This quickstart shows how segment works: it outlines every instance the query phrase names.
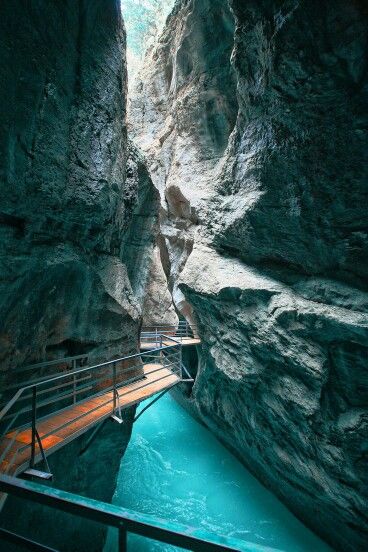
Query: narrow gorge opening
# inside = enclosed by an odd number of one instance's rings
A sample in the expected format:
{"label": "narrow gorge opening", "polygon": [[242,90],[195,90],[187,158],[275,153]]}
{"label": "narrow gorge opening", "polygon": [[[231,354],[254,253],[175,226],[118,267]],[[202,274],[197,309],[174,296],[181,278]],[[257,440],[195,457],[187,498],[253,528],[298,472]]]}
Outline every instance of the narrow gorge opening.
{"label": "narrow gorge opening", "polygon": [[368,140],[368,14],[365,1],[245,0],[67,0],[59,2],[3,0],[0,4],[0,313],[0,548],[10,552],[32,549],[85,552],[203,550],[311,552],[365,552],[368,540],[367,496],[368,424],[368,288],[367,150]]}

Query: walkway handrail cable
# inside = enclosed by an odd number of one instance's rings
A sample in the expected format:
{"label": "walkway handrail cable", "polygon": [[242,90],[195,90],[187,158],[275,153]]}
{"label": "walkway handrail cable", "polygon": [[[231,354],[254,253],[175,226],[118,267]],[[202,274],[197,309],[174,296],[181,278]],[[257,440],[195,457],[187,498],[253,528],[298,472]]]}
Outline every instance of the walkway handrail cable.
{"label": "walkway handrail cable", "polygon": [[82,354],[66,357],[60,358],[47,361],[43,361],[36,363],[18,367],[16,370],[17,373],[44,367],[53,366],[60,364],[63,364],[79,360],[84,360],[89,358],[90,354]]}
{"label": "walkway handrail cable", "polygon": [[[17,391],[13,397],[2,410],[0,413],[0,423],[10,409],[19,399],[24,392],[40,386],[64,379],[66,379],[79,374],[108,366],[112,364],[128,360],[137,357],[144,357],[145,359],[150,358],[156,360],[157,356],[149,352],[147,352],[120,358],[89,367],[87,367],[56,376],[47,378],[39,382],[23,387]],[[126,373],[140,366],[141,363],[122,369],[119,373]],[[172,349],[174,347],[170,345],[171,346],[164,346],[157,351]],[[166,358],[177,358],[178,353],[175,353],[170,356],[166,356]],[[132,380],[125,380],[121,383],[125,385],[131,383]],[[94,381],[106,380],[106,376],[103,376]],[[48,391],[52,391],[61,387],[59,386],[46,390]],[[59,395],[56,399],[62,399],[63,395]],[[175,362],[170,364],[175,365]],[[25,398],[30,398],[30,395]]]}
{"label": "walkway handrail cable", "polygon": [[[70,422],[68,422],[53,428],[50,432],[43,434],[43,439],[53,434],[57,430],[62,429],[67,426]],[[97,407],[90,410],[73,419],[73,423],[79,420],[102,407],[100,403]],[[32,445],[30,444],[26,444],[18,450],[20,451],[24,451]],[[171,376],[171,374],[168,374],[154,381],[160,381],[167,378]],[[163,368],[158,369],[154,370],[150,374],[156,373],[163,370]],[[131,391],[120,394],[120,397],[130,394]],[[150,382],[141,386],[140,389],[141,389],[150,385]],[[104,403],[102,403],[102,406],[107,404],[112,401],[109,399]],[[121,386],[126,385],[126,382],[122,382]],[[114,389],[111,386],[109,389],[110,390]]]}
{"label": "walkway handrail cable", "polygon": [[[150,373],[154,373],[168,367],[173,367],[172,372],[175,373],[180,371],[176,369],[176,364],[179,363],[180,356],[178,352],[170,355],[168,355],[164,359],[165,363],[163,367],[153,371]],[[52,378],[24,388],[15,395],[8,405],[10,409],[16,401],[20,398],[21,392],[26,391],[29,389],[33,390],[35,388],[44,384],[52,382],[55,378]],[[91,388],[91,384],[95,384],[106,379],[106,375],[90,380],[86,383],[78,386],[76,392],[79,393]],[[38,395],[54,391],[72,384],[68,381],[67,383],[56,386],[38,393]],[[125,374],[136,369],[142,365],[140,364],[136,364],[120,370],[120,374]],[[65,392],[67,393],[57,395],[56,400],[60,401],[71,397],[71,392]],[[136,377],[122,381],[117,387],[128,385],[136,381]],[[39,403],[38,407],[43,407],[55,403],[54,399]],[[25,414],[31,410],[30,408],[24,408],[16,413],[18,415]],[[109,386],[99,393],[96,394],[96,396],[109,390],[113,390],[113,386]],[[145,358],[152,358],[153,360],[157,360],[156,355],[146,355]],[[74,374],[70,372],[64,375],[64,378],[68,378]],[[21,399],[26,400],[30,399],[33,395],[27,395]],[[9,417],[4,415],[2,419],[6,419]],[[167,358],[172,362],[166,362]],[[85,377],[84,379],[78,381],[85,381]],[[97,365],[98,368],[101,365]],[[58,376],[56,379],[60,379]],[[96,367],[91,367],[92,369]]]}

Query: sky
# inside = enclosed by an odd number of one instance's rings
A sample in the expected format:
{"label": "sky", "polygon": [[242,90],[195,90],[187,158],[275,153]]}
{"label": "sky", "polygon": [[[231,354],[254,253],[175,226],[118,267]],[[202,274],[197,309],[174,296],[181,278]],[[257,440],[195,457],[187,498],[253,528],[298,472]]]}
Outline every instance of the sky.
{"label": "sky", "polygon": [[168,15],[173,7],[175,0],[121,0],[121,8],[127,33],[127,55],[129,86],[130,87],[141,65],[146,50],[153,42],[155,37],[160,34]]}

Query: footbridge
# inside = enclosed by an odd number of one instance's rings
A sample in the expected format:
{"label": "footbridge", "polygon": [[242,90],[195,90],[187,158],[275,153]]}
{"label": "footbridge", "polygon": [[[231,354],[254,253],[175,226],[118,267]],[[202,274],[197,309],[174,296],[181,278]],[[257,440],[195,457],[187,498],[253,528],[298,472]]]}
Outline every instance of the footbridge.
{"label": "footbridge", "polygon": [[[28,366],[16,371],[14,375],[18,381],[2,391],[3,402],[0,413],[0,509],[9,493],[27,502],[40,504],[51,508],[53,513],[62,512],[118,529],[117,548],[120,552],[128,551],[128,533],[133,533],[151,539],[197,552],[270,552],[270,550],[238,539],[214,534],[203,529],[198,529],[94,500],[20,478],[25,473],[32,478],[51,479],[51,475],[47,459],[49,455],[89,430],[95,428],[87,443],[91,441],[101,424],[109,417],[118,422],[122,422],[122,410],[151,397],[152,403],[171,388],[181,382],[193,382],[182,363],[182,344],[188,335],[173,336],[170,329],[160,334],[155,332],[154,348],[145,352],[113,359],[107,362],[90,365],[89,355],[81,355]],[[0,520],[0,547],[5,543],[18,545],[23,549],[44,552],[57,552],[56,549],[36,541],[28,535],[20,534],[3,527]],[[41,461],[44,471],[37,469]],[[139,416],[147,409],[147,405],[135,418]],[[82,548],[84,543],[75,543]],[[191,339],[196,339],[193,333]]]}
{"label": "footbridge", "polygon": [[[153,350],[110,360],[110,361],[88,366],[77,367],[77,364],[89,362],[85,355],[64,359],[63,372],[56,375],[43,375],[30,380],[19,388],[8,402],[2,405],[0,413],[0,474],[16,476],[21,473],[47,478],[51,477],[47,456],[81,435],[109,417],[122,423],[121,410],[139,403],[153,396],[164,392],[183,381],[192,381],[186,372],[181,360],[181,343],[172,337],[161,335],[158,339],[162,345]],[[38,374],[49,374],[59,360],[28,367],[20,374],[35,373],[36,368]],[[35,465],[42,460],[44,464],[45,471],[36,470]],[[11,391],[11,387],[4,391]]]}
{"label": "footbridge", "polygon": [[194,324],[190,324],[186,321],[181,320],[175,325],[161,324],[149,326],[143,326],[142,329],[140,339],[140,346],[141,350],[148,350],[161,347],[164,343],[166,345],[170,343],[170,338],[174,338],[180,342],[182,346],[199,345],[201,341],[198,334],[197,326]]}

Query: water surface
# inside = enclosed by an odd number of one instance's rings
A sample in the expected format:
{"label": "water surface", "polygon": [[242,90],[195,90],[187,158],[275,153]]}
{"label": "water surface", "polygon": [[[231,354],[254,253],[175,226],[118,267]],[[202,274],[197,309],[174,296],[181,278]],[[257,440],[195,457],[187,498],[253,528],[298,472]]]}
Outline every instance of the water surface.
{"label": "water surface", "polygon": [[[121,464],[116,491],[113,500],[114,504],[163,518],[206,529],[213,532],[280,549],[286,552],[326,552],[331,550],[288,511],[277,498],[257,481],[212,435],[209,431],[198,423],[167,394],[157,402],[135,423],[131,440]],[[134,552],[170,552],[182,550],[178,548],[135,536],[130,536],[129,545]],[[104,552],[115,552],[116,536],[111,531]]]}

